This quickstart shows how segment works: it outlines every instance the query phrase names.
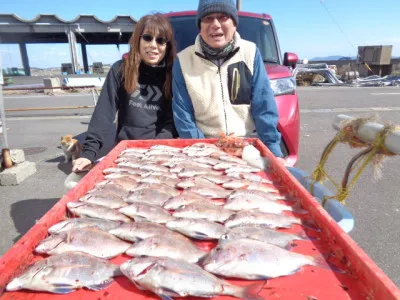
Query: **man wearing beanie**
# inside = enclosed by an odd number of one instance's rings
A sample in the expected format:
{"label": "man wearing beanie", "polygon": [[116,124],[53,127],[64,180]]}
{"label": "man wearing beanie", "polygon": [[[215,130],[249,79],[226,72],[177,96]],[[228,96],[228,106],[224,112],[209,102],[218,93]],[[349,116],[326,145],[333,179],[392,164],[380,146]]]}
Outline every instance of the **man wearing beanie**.
{"label": "man wearing beanie", "polygon": [[173,70],[173,109],[175,125],[181,138],[205,138],[217,137],[220,132],[242,136],[248,136],[256,134],[276,157],[282,157],[280,145],[281,135],[277,129],[278,117],[277,107],[261,55],[255,44],[242,39],[236,29],[239,22],[238,13],[233,0],[199,0],[196,22],[201,33],[196,37],[195,44],[181,51],[174,63]]}

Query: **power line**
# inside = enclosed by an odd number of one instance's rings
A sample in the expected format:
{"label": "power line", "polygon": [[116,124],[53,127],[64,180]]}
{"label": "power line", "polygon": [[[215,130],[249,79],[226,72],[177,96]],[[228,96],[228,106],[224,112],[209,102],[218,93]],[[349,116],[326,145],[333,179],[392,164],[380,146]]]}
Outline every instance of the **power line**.
{"label": "power line", "polygon": [[323,0],[320,0],[320,3],[325,9],[335,24],[337,25],[339,29],[345,37],[348,43],[354,48],[357,48],[352,43],[340,25],[336,20],[325,4]]}

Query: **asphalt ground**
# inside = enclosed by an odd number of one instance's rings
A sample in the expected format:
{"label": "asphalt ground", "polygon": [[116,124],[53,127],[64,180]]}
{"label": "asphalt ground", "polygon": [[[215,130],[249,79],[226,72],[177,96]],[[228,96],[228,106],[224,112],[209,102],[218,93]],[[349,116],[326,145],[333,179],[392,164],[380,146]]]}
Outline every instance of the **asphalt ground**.
{"label": "asphalt ground", "polygon": [[[6,121],[10,149],[24,149],[27,160],[35,162],[38,172],[17,186],[7,187],[0,187],[0,214],[1,226],[0,255],[2,255],[24,234],[55,204],[64,193],[63,182],[71,170],[71,164],[63,163],[62,151],[59,147],[60,136],[70,133],[83,141],[92,109],[29,111],[8,112]],[[400,158],[395,156],[385,160],[381,180],[374,180],[372,167],[368,167],[351,190],[345,206],[355,217],[355,227],[350,235],[359,245],[394,282],[400,287],[400,256],[398,252],[400,245],[400,209],[399,192]],[[400,126],[400,88],[350,88],[328,87],[311,87],[298,89],[301,114],[300,145],[299,159],[297,167],[309,173],[313,171],[326,144],[337,134],[331,125],[337,114],[346,114],[356,117],[377,116],[382,123],[389,122]],[[36,95],[4,96],[5,108],[51,107],[94,105],[91,94],[64,96],[44,96]],[[327,165],[329,174],[340,183],[348,160],[358,151],[342,145],[331,154]],[[327,184],[332,190],[334,186]]]}

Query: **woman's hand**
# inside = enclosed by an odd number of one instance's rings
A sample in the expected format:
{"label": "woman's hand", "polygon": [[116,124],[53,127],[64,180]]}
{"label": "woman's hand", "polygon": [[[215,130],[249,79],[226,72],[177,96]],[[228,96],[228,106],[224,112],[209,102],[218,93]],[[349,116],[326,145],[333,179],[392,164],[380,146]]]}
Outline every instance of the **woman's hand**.
{"label": "woman's hand", "polygon": [[81,172],[89,170],[92,166],[92,162],[88,159],[84,158],[78,158],[72,162],[72,172],[78,173]]}

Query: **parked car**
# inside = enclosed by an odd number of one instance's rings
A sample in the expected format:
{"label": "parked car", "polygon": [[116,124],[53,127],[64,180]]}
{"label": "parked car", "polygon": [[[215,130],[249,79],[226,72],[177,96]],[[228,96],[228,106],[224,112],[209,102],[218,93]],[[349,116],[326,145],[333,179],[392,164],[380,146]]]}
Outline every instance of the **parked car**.
{"label": "parked car", "polygon": [[[259,14],[244,12],[239,12],[239,24],[237,29],[242,38],[252,41],[256,44],[260,51],[264,61],[266,70],[269,76],[272,88],[274,92],[279,112],[279,121],[278,128],[282,136],[281,148],[286,160],[289,165],[294,165],[298,158],[300,120],[299,115],[298,95],[296,91],[296,82],[292,72],[296,65],[298,58],[297,54],[286,52],[282,57],[276,30],[271,16],[264,14]],[[181,11],[167,14],[174,29],[175,36],[178,51],[182,50],[194,43],[199,30],[196,25],[196,11]]]}

